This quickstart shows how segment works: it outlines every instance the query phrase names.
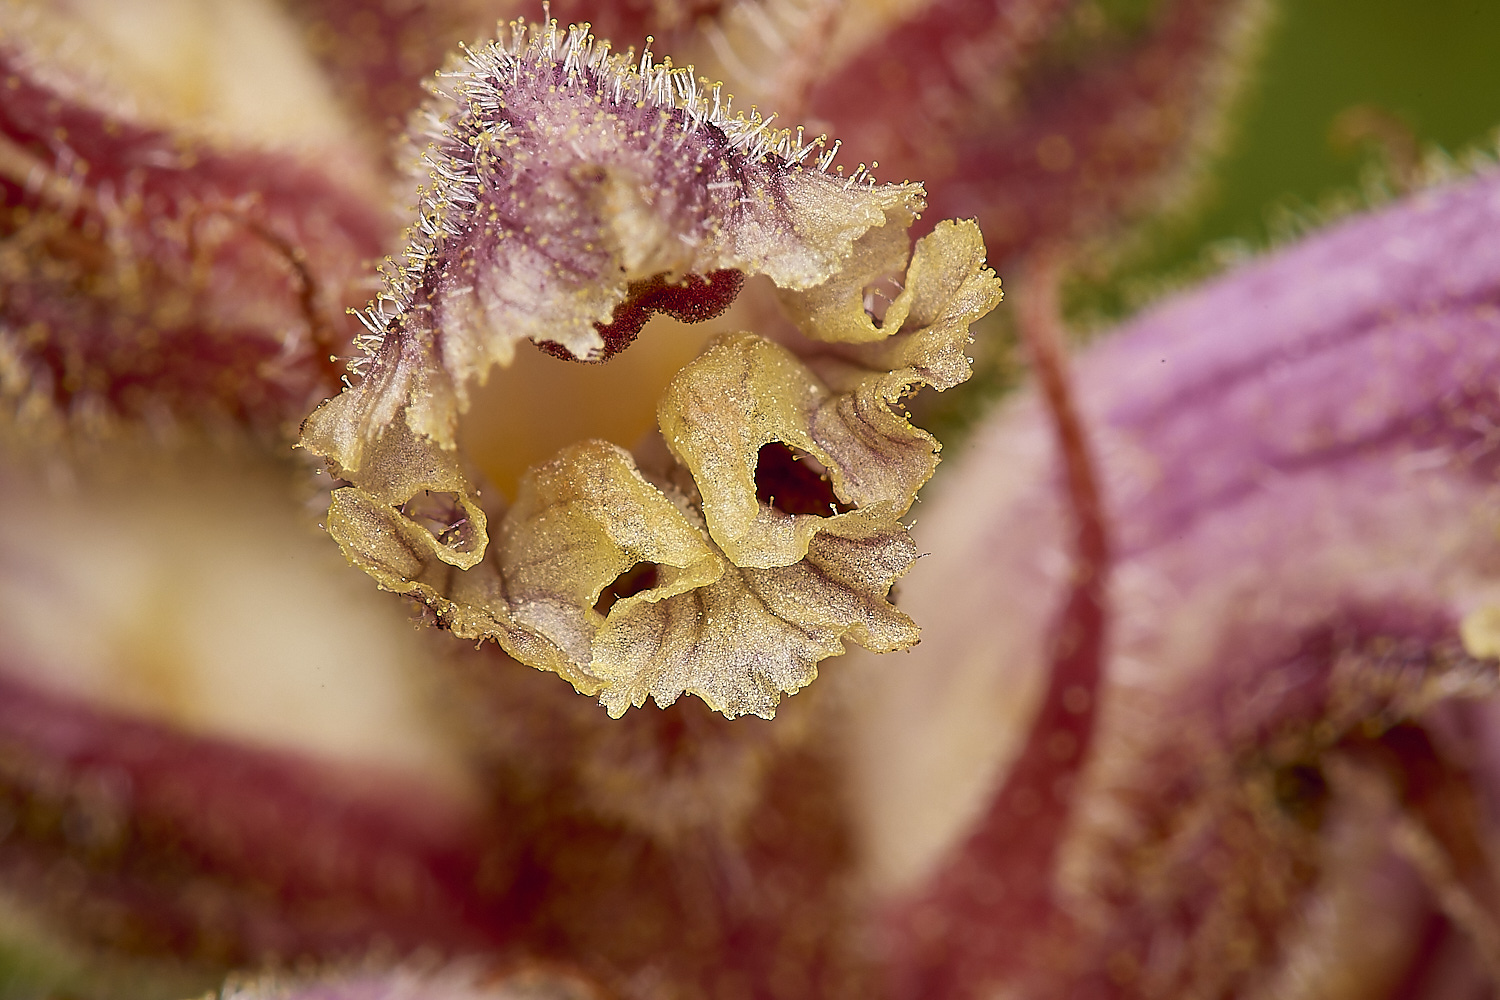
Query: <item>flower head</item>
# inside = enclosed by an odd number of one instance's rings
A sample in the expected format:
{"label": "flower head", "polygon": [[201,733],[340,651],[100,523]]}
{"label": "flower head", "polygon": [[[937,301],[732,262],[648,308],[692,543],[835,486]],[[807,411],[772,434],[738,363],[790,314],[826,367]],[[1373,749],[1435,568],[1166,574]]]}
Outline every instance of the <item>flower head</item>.
{"label": "flower head", "polygon": [[[968,377],[968,326],[999,302],[1000,291],[973,223],[944,223],[909,255],[906,230],[923,204],[921,187],[830,175],[831,152],[804,166],[820,145],[759,118],[731,117],[718,91],[644,52],[637,64],[577,26],[563,32],[554,21],[534,31],[515,23],[509,37],[459,58],[426,113],[429,177],[410,246],[367,322],[372,332],[360,381],[310,417],[302,441],[353,485],[335,492],[329,525],[348,556],[387,588],[417,595],[458,635],[495,639],[522,661],[557,672],[619,714],[651,695],[663,706],[690,690],[727,715],[772,714],[781,694],[802,688],[846,637],[881,651],[912,645],[917,629],[885,596],[916,555],[900,520],[936,464],[937,443],[894,409],[919,384],[947,388]],[[487,518],[456,454],[456,427],[469,387],[527,340],[567,357],[602,361],[626,347],[652,309],[699,321],[722,312],[746,276],[770,278],[808,341],[836,346],[822,378],[784,347],[749,332],[721,337],[673,379],[657,408],[665,457],[646,472],[620,447],[585,441],[525,475],[501,525],[501,545],[489,562]],[[767,467],[766,458],[792,448],[826,473],[825,502],[789,510],[797,466]],[[878,324],[865,309],[865,287],[904,270],[904,282]],[[628,571],[635,583],[601,614],[599,597]]]}

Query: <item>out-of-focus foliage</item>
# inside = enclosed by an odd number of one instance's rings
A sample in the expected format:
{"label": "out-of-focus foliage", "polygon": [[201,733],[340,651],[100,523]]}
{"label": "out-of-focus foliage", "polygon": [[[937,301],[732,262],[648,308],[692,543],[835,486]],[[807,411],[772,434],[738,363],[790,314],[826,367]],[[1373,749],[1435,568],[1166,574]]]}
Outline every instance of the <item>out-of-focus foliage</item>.
{"label": "out-of-focus foliage", "polygon": [[[1500,5],[1472,2],[1415,4],[1402,0],[1306,0],[1276,4],[1261,42],[1262,50],[1229,122],[1222,153],[1209,163],[1203,192],[1187,210],[1153,222],[1136,250],[1076,282],[1069,303],[1078,319],[1096,323],[1130,312],[1172,287],[1201,277],[1337,213],[1392,194],[1390,157],[1489,150],[1500,119],[1500,88],[1496,79],[1494,38],[1500,37]],[[1359,129],[1360,118],[1371,112],[1393,128]]]}

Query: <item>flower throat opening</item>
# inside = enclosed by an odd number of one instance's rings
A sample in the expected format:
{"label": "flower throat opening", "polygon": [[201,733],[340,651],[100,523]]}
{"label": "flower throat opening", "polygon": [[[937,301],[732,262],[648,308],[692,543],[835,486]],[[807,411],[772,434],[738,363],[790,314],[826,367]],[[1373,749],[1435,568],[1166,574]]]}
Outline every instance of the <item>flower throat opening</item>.
{"label": "flower throat opening", "polygon": [[[727,271],[735,280],[712,284],[692,274],[688,278],[719,297],[711,303],[684,301],[681,286],[658,286],[653,304],[632,310],[642,325],[614,350],[591,362],[579,361],[554,342],[520,345],[510,366],[493,368],[484,384],[471,390],[471,406],[459,423],[459,450],[506,498],[514,498],[518,481],[527,469],[546,460],[569,444],[588,439],[604,440],[631,451],[657,426],[657,400],[676,372],[700,354],[709,340],[720,332],[754,326],[747,303],[742,307],[738,295],[743,286],[769,285],[763,278],[746,282],[737,272]],[[614,336],[602,324],[598,327],[608,346]],[[615,312],[617,328],[626,304]]]}

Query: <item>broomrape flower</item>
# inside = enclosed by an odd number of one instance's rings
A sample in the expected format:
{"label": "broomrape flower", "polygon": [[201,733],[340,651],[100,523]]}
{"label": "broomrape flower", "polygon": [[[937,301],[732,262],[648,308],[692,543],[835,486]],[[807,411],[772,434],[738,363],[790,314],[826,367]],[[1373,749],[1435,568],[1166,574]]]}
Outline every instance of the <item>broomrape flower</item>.
{"label": "broomrape flower", "polygon": [[[879,10],[819,4],[553,6],[559,17],[457,50],[499,11],[455,5],[438,12],[354,3],[195,5],[7,7],[0,45],[0,373],[8,518],[0,535],[0,975],[85,995],[299,997],[1456,995],[1495,974],[1500,937],[1490,835],[1497,542],[1493,475],[1497,181],[1484,171],[1307,240],[1141,316],[1068,367],[1053,294],[1068,253],[1165,204],[1205,142],[1256,12],[1245,2],[1174,0],[1127,41],[1096,11],[1043,0]],[[1021,281],[1012,321],[1038,382],[986,419],[909,528],[939,447],[902,405],[920,385],[946,391],[970,377],[970,327],[996,338],[996,264]],[[847,148],[730,108],[729,91],[836,133]],[[850,151],[923,183],[882,184],[835,161]]]}
{"label": "broomrape flower", "polygon": [[[942,223],[908,255],[906,230],[923,204],[921,187],[830,175],[831,152],[804,168],[821,141],[769,130],[767,119],[729,117],[717,88],[701,94],[691,71],[615,55],[580,26],[563,32],[551,22],[535,33],[521,27],[449,68],[428,116],[426,163],[434,173],[410,247],[368,323],[373,337],[363,378],[311,416],[301,441],[353,484],[334,493],[329,525],[349,557],[389,589],[421,595],[445,626],[467,638],[492,638],[524,662],[555,671],[619,715],[651,694],[664,707],[689,690],[726,715],[771,714],[780,695],[804,686],[846,635],[879,652],[913,645],[916,627],[884,598],[917,554],[899,519],[936,466],[937,443],[893,409],[917,385],[946,389],[968,378],[968,327],[1000,301],[974,222]],[[652,310],[695,321],[721,313],[748,275],[771,279],[804,338],[843,347],[822,379],[787,349],[752,333],[718,337],[672,380],[658,404],[660,444],[671,456],[647,471],[619,447],[584,441],[524,475],[502,524],[498,558],[487,561],[487,518],[456,457],[456,427],[472,382],[511,360],[517,341],[531,340],[565,358],[604,361],[630,343]],[[827,472],[826,503],[787,503],[797,477],[766,469],[765,450],[794,448]],[[865,309],[864,289],[887,274],[905,273],[878,326]],[[638,581],[603,614],[595,608],[602,592],[629,571]]]}

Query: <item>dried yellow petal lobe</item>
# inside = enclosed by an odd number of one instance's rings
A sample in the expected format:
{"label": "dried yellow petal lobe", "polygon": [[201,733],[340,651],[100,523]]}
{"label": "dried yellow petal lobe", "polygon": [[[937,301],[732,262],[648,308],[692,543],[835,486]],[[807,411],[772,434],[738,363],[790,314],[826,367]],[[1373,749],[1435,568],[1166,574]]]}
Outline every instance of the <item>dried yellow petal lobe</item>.
{"label": "dried yellow petal lobe", "polygon": [[[838,407],[839,399],[785,348],[748,332],[717,339],[676,377],[659,404],[660,428],[671,452],[688,469],[699,486],[703,511],[711,536],[732,562],[742,567],[769,568],[791,565],[806,556],[813,535],[852,522],[876,524],[894,521],[914,499],[914,489],[903,496],[850,496],[851,478],[814,434],[813,423],[833,424],[832,436],[849,429],[837,420],[819,420],[826,410]],[[833,492],[839,500],[859,503],[860,509],[844,513],[790,513],[757,496],[756,474],[761,447],[778,441],[810,454],[829,470]],[[923,482],[936,464],[936,443],[926,438]]]}
{"label": "dried yellow petal lobe", "polygon": [[[986,252],[981,232],[973,221],[944,221],[918,243],[905,278],[903,291],[887,310],[883,329],[889,331],[887,339],[858,348],[858,361],[867,368],[889,370],[894,378],[923,382],[942,392],[969,379],[973,371],[967,353],[970,324],[995,308],[1001,300],[1000,282],[985,266]],[[892,381],[884,392],[895,392]],[[900,323],[892,326],[894,316],[900,316]],[[813,333],[819,339],[834,339]]]}
{"label": "dried yellow petal lobe", "polygon": [[638,563],[654,566],[651,586],[616,601],[619,615],[639,603],[655,603],[715,582],[723,575],[723,562],[701,533],[662,492],[645,480],[623,448],[591,440],[569,448],[523,477],[516,502],[506,516],[499,546],[499,563],[510,593],[512,612],[516,622],[548,638],[577,663],[593,664],[592,645],[606,618],[594,609],[606,588]]}
{"label": "dried yellow petal lobe", "polygon": [[[700,91],[689,70],[626,61],[578,27],[562,32],[553,24],[468,53],[446,72],[430,110],[425,162],[431,173],[408,248],[381,301],[365,315],[372,334],[355,383],[308,418],[302,442],[352,485],[335,492],[327,524],[349,559],[387,588],[417,597],[459,636],[494,639],[519,660],[558,673],[617,715],[650,697],[663,705],[692,692],[726,715],[772,715],[780,697],[810,683],[822,658],[843,653],[845,639],[882,651],[912,645],[918,628],[887,601],[891,585],[917,556],[901,518],[935,468],[939,445],[897,411],[900,399],[922,383],[946,388],[967,376],[968,326],[998,303],[1000,291],[973,223],[943,223],[909,255],[907,229],[923,206],[921,187],[831,176],[827,154],[804,166],[816,147],[759,119],[729,118],[716,90]],[[678,314],[700,319],[692,299],[739,286],[713,277],[734,273],[769,276],[797,326],[838,353],[814,371],[788,350],[748,332],[720,337],[674,378],[657,407],[661,435],[678,467],[642,471],[628,452],[603,442],[581,442],[527,473],[491,544],[486,519],[455,450],[455,432],[470,382],[509,360],[519,339],[590,361],[619,349],[607,341],[648,293]],[[877,324],[865,310],[866,287],[904,273],[905,285]]]}
{"label": "dried yellow petal lobe", "polygon": [[906,570],[918,553],[903,528],[887,526],[864,537],[838,538],[831,532],[815,537],[805,558],[794,565],[771,569],[729,568],[717,583],[653,604],[639,605],[612,616],[595,645],[593,671],[606,682],[600,700],[614,717],[650,698],[668,705],[684,692],[691,692],[727,716],[753,714],[770,719],[782,694],[795,692],[816,678],[818,661],[844,652],[844,637],[879,652],[909,647],[920,637],[916,625],[885,599],[892,582]]}

